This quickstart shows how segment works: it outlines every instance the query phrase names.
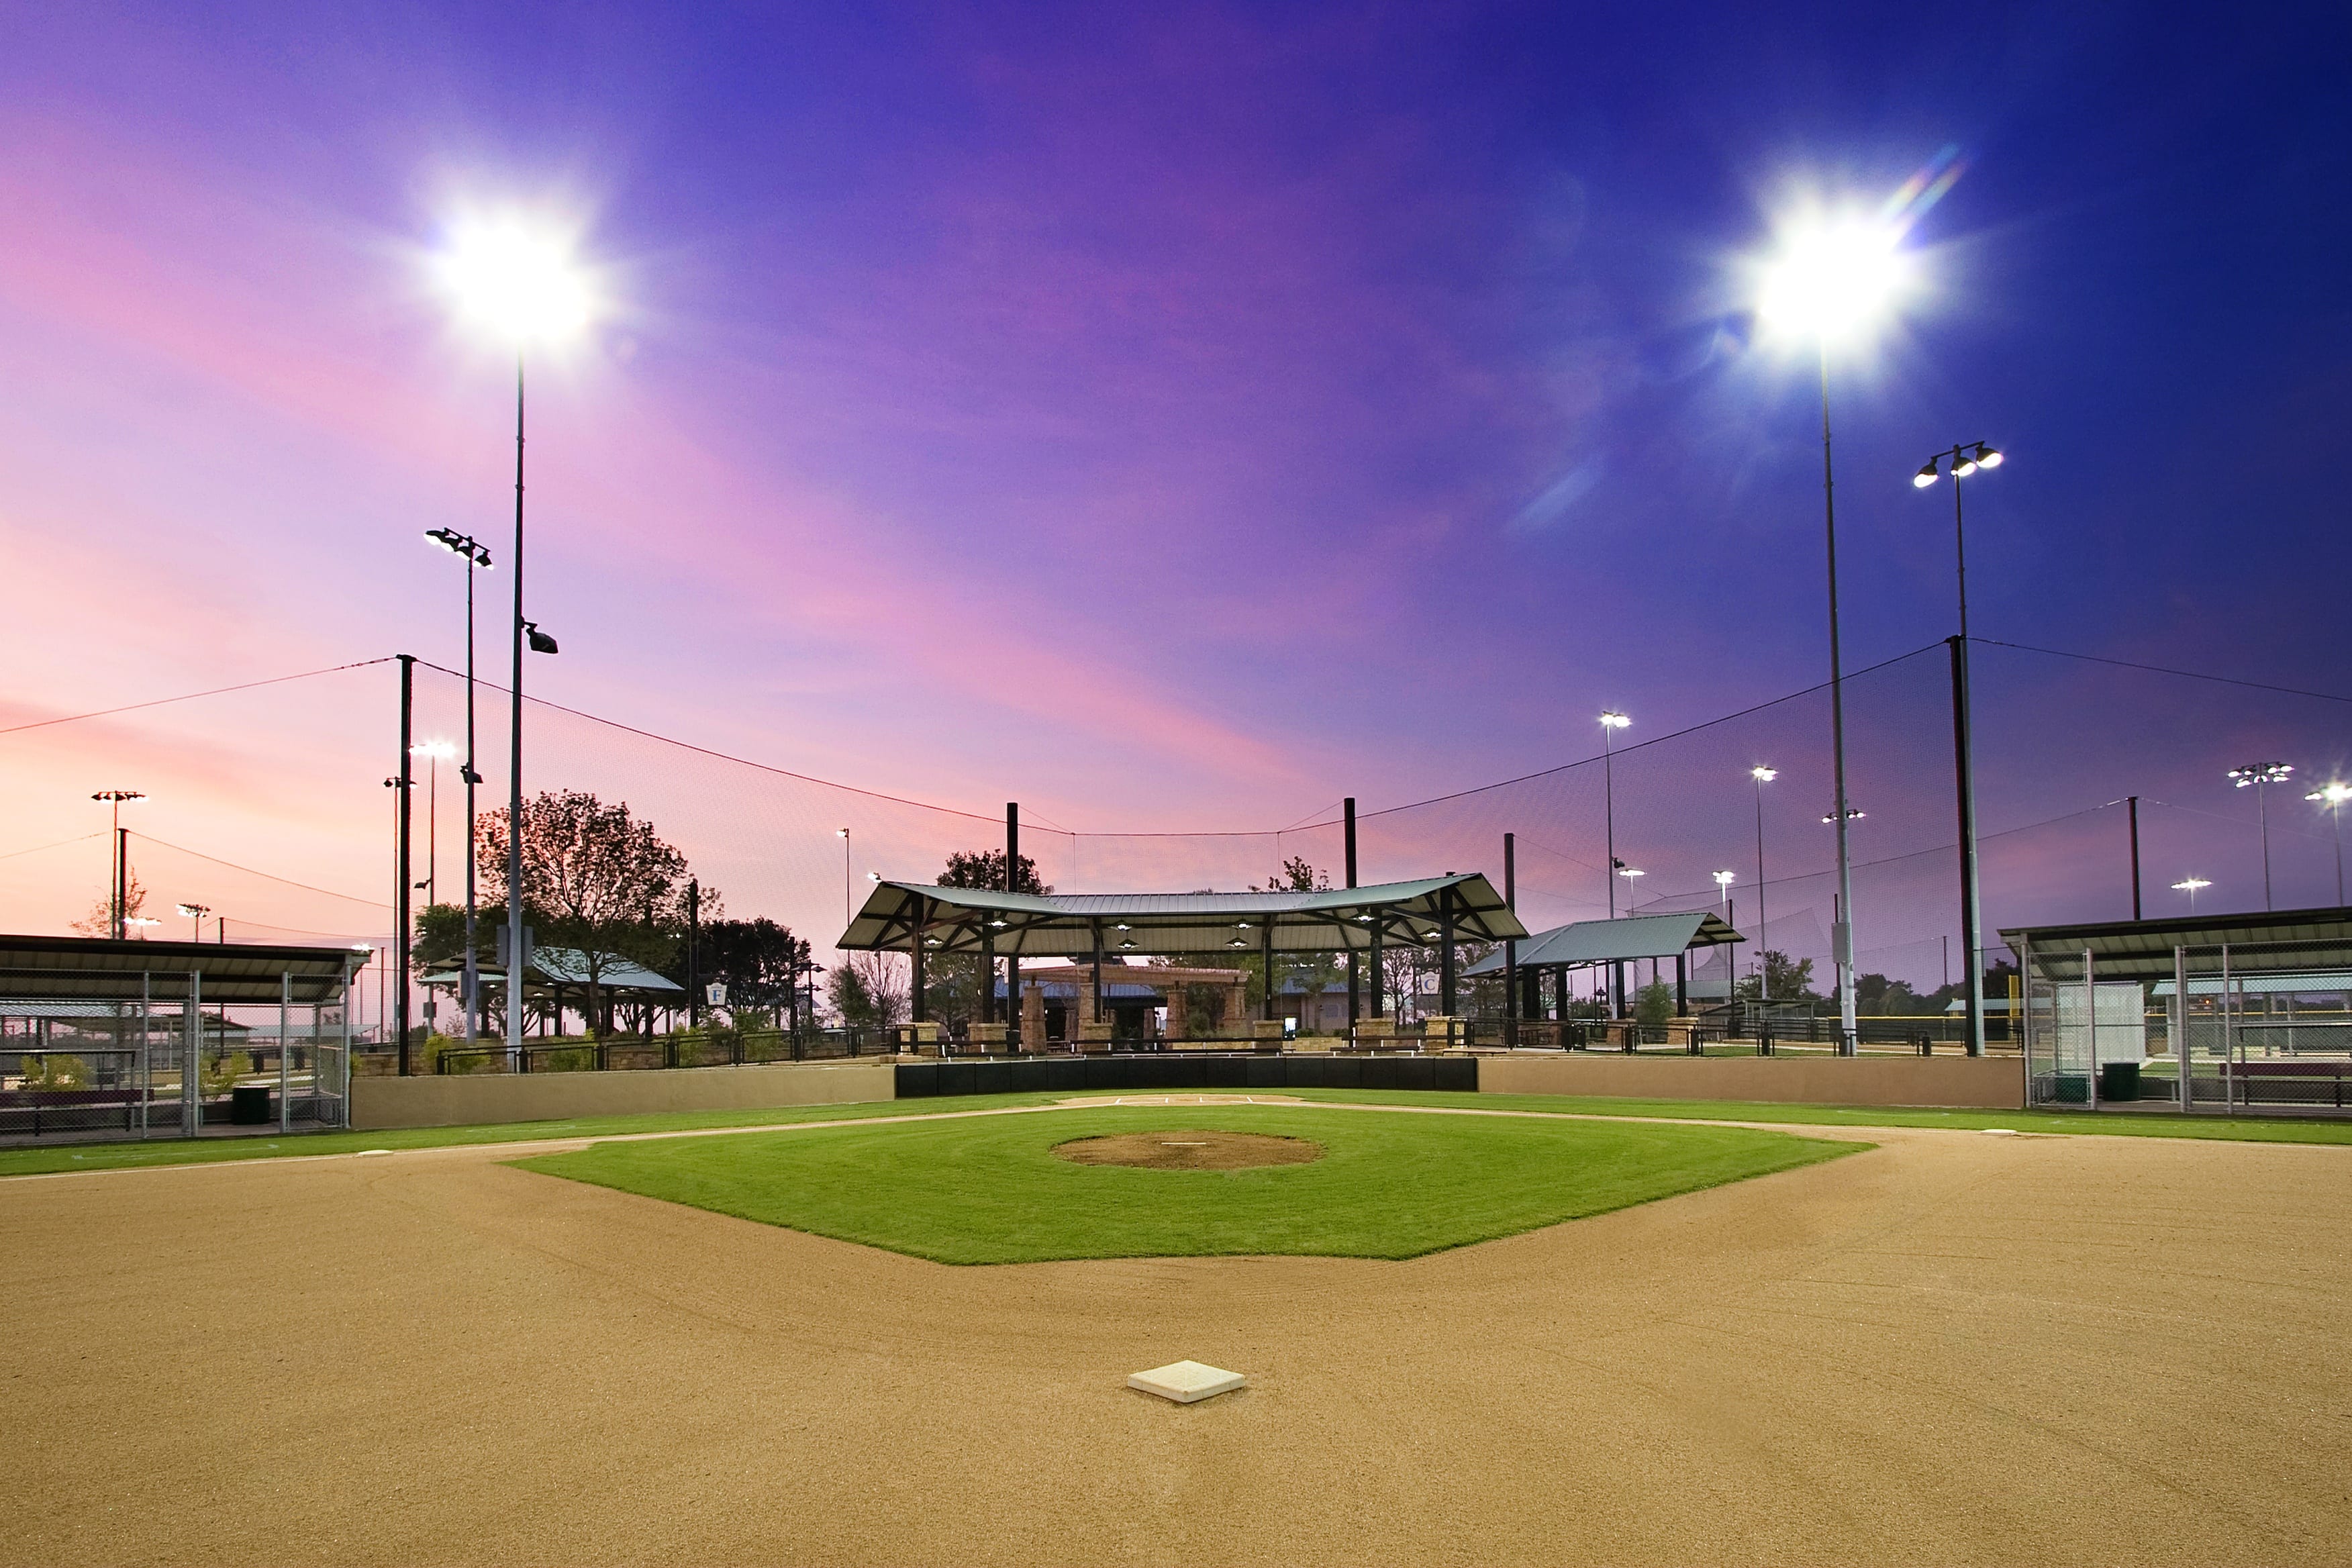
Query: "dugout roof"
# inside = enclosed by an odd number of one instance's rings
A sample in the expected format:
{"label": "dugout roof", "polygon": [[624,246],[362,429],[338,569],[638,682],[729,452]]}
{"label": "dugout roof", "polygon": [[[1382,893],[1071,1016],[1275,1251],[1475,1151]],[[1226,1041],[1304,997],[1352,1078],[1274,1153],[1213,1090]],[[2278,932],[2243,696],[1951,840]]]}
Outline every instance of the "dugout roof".
{"label": "dugout roof", "polygon": [[845,950],[912,951],[919,942],[926,952],[979,953],[989,938],[997,955],[1078,957],[1095,952],[1152,954],[1258,951],[1269,939],[1276,952],[1360,951],[1370,949],[1375,930],[1386,944],[1423,947],[1441,942],[1449,916],[1456,942],[1487,942],[1527,937],[1526,930],[1482,873],[1473,873],[1349,889],[1274,892],[1112,893],[1040,896],[890,881],[878,882],[836,946]]}
{"label": "dugout roof", "polygon": [[2080,979],[2084,951],[2090,952],[2095,978],[2118,980],[2173,978],[2175,948],[2193,950],[2193,965],[2201,972],[2215,968],[2221,946],[2229,947],[2229,967],[2234,974],[2265,971],[2302,971],[2338,965],[2352,948],[2352,909],[2341,908],[2179,917],[2002,930],[2000,934],[2024,967],[2049,980]]}
{"label": "dugout roof", "polygon": [[[1675,956],[1691,949],[1744,942],[1747,939],[1712,912],[1639,916],[1577,922],[1543,931],[1519,943],[1516,963],[1518,969],[1575,968],[1610,963]],[[1507,957],[1498,951],[1468,966],[1464,972],[1466,978],[1503,972]]]}
{"label": "dugout roof", "polygon": [[183,998],[193,975],[206,1004],[276,1004],[281,1000],[281,983],[290,983],[290,1002],[303,1006],[340,1000],[350,974],[367,956],[351,947],[319,947],[0,934],[0,992],[15,999],[58,998],[136,1002],[145,994],[156,1000]]}

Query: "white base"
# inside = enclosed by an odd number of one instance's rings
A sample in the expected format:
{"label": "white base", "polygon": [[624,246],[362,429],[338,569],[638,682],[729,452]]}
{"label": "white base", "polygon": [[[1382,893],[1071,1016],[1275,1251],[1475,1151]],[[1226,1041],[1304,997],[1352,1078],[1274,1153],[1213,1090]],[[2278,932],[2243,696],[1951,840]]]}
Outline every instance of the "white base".
{"label": "white base", "polygon": [[1126,1385],[1184,1405],[1242,1388],[1247,1383],[1244,1375],[1187,1360],[1129,1375]]}

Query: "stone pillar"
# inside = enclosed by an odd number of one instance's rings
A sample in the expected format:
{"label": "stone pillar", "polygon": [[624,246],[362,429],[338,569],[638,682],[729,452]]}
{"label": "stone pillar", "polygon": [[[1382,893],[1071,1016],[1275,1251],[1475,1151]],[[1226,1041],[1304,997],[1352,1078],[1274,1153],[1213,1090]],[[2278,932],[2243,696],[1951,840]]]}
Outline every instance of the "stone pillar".
{"label": "stone pillar", "polygon": [[1021,1025],[1023,1049],[1032,1053],[1042,1050],[1045,1043],[1045,1010],[1042,984],[1032,983],[1023,986],[1021,996]]}
{"label": "stone pillar", "polygon": [[1246,979],[1229,985],[1221,1033],[1248,1037],[1250,1018],[1246,995]]}
{"label": "stone pillar", "polygon": [[1188,1039],[1190,1033],[1188,1002],[1185,984],[1181,982],[1171,982],[1162,985],[1167,1000],[1167,1036],[1172,1039]]}

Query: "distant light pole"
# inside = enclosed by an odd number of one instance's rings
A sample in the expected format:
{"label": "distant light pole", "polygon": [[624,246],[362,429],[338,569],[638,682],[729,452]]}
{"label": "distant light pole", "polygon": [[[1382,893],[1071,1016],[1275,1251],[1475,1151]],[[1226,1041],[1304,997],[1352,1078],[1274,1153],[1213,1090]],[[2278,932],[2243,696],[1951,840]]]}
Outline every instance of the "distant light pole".
{"label": "distant light pole", "polygon": [[[1604,745],[1604,817],[1606,854],[1609,867],[1613,873],[1623,866],[1615,856],[1613,843],[1613,735],[1619,730],[1628,727],[1631,721],[1625,714],[1615,710],[1604,710],[1598,720],[1603,729]],[[1605,879],[1608,889],[1608,915],[1612,919],[1616,916],[1615,882],[1613,877]]]}
{"label": "distant light pole", "polygon": [[522,867],[523,799],[522,755],[524,648],[553,654],[555,642],[525,618],[523,588],[525,405],[524,357],[530,345],[552,343],[585,329],[599,305],[566,240],[511,218],[463,226],[455,231],[436,269],[461,311],[512,346],[516,356],[516,459],[511,643],[509,795],[508,826],[508,949],[505,958],[506,1043],[510,1068],[521,1063],[525,989]]}
{"label": "distant light pole", "polygon": [[2326,805],[2330,815],[2334,838],[2336,888],[2338,906],[2344,905],[2346,901],[2340,811],[2345,802],[2352,800],[2352,785],[2338,782],[2331,782],[2304,797],[2308,801]]}
{"label": "distant light pole", "polygon": [[2170,885],[2173,889],[2186,892],[2189,900],[2190,911],[2193,915],[2196,895],[2198,891],[2212,885],[2210,880],[2192,876]]}
{"label": "distant light pole", "polygon": [[213,912],[209,906],[193,902],[183,902],[176,905],[177,912],[192,921],[192,940],[200,942],[202,921]]}
{"label": "distant light pole", "polygon": [[852,868],[851,830],[845,826],[836,829],[836,835],[843,841],[845,877],[844,887],[845,907],[845,932],[854,919],[852,889],[854,885],[854,875]]}
{"label": "distant light pole", "polygon": [[466,561],[466,728],[465,758],[460,774],[466,785],[465,931],[461,995],[465,1043],[470,1047],[477,1038],[480,995],[478,945],[477,856],[477,786],[483,782],[478,770],[476,710],[476,657],[475,570],[494,570],[491,553],[478,540],[451,529],[428,530],[426,537]]}
{"label": "distant light pole", "polygon": [[[1727,927],[1731,923],[1730,888],[1736,879],[1737,873],[1727,868],[1717,870],[1711,874],[1718,888],[1719,896],[1724,910],[1724,918]],[[1732,951],[1727,945],[1726,953],[1726,1005],[1730,1005],[1733,1000],[1733,987],[1732,973],[1735,967]]]}
{"label": "distant light pole", "polygon": [[1951,641],[1957,809],[1958,818],[1961,921],[1966,965],[1965,988],[1967,1055],[1982,1057],[1986,1041],[1981,962],[1981,912],[1973,767],[1972,713],[1967,605],[1963,480],[1976,473],[2000,467],[2005,458],[2000,451],[1981,441],[1959,444],[1927,459],[1913,478],[1915,488],[1928,489],[1948,469],[1953,489],[1958,617],[1958,635]]}
{"label": "distant light pole", "polygon": [[2275,762],[2248,764],[2229,771],[2228,776],[2236,788],[2255,787],[2257,794],[2266,912],[2273,909],[2270,859],[2268,851],[2266,802],[2266,791],[2268,784],[2286,783],[2294,771],[2292,765]]}
{"label": "distant light pole", "polygon": [[437,763],[456,756],[456,747],[449,742],[436,740],[420,742],[411,747],[411,754],[428,761],[428,877],[415,886],[427,892],[427,906],[437,904]]}
{"label": "distant light pole", "polygon": [[1777,769],[1757,764],[1749,770],[1755,787],[1757,860],[1758,871],[1757,915],[1758,942],[1757,979],[1759,983],[1758,1002],[1769,1001],[1769,965],[1766,962],[1764,943],[1767,938],[1765,900],[1766,889],[1764,822],[1761,802],[1762,786],[1777,778]]}
{"label": "distant light pole", "polygon": [[1759,316],[1775,329],[1811,340],[1818,353],[1829,618],[1834,805],[1840,906],[1832,933],[1841,1017],[1839,1054],[1852,1056],[1858,1050],[1853,969],[1853,905],[1843,740],[1843,685],[1830,406],[1830,351],[1832,341],[1856,332],[1888,306],[1907,282],[1907,268],[1898,248],[1900,230],[1884,221],[1846,220],[1809,225],[1788,232],[1764,277],[1759,301]]}
{"label": "distant light pole", "polygon": [[124,832],[120,826],[120,807],[125,801],[139,801],[147,798],[142,791],[110,789],[93,793],[91,800],[110,803],[111,822],[110,847],[112,862],[112,887],[110,903],[110,931],[114,940],[123,940],[130,912],[127,907],[128,895],[127,852]]}

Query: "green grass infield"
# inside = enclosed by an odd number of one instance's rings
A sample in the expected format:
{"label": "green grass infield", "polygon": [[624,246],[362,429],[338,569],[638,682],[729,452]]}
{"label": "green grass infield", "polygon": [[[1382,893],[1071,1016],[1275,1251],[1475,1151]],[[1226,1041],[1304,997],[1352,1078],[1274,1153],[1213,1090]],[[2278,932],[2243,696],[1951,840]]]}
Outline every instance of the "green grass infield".
{"label": "green grass infield", "polygon": [[[1634,1122],[1375,1115],[1307,1107],[1128,1107],[704,1139],[608,1143],[514,1162],[530,1170],[954,1265],[1137,1257],[1276,1254],[1403,1259],[1848,1154],[1869,1146],[1728,1127],[1682,1127]],[[1327,1153],[1311,1163],[1210,1172],[1080,1165],[1053,1154],[1061,1142],[1100,1134],[1194,1129],[1313,1139]]]}

